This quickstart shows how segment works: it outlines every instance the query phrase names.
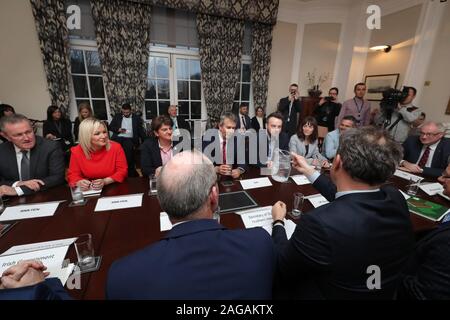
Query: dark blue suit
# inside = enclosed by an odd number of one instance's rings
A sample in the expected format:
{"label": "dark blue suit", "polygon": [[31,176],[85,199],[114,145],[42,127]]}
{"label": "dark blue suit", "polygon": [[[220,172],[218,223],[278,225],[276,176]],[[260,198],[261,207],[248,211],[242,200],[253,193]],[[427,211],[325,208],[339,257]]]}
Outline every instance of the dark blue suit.
{"label": "dark blue suit", "polygon": [[[277,289],[281,296],[306,299],[393,299],[400,279],[400,274],[406,263],[413,246],[413,234],[408,209],[405,200],[399,191],[390,186],[383,187],[377,192],[348,194],[335,199],[336,188],[328,178],[322,175],[312,184],[331,202],[303,215],[291,239],[287,240],[285,230],[280,226],[274,227],[272,237],[279,251],[277,270]],[[367,272],[368,267],[376,264],[381,270],[381,290],[369,290],[367,286],[368,279],[374,272]]]}
{"label": "dark blue suit", "polygon": [[256,228],[245,230],[228,230],[212,219],[206,219],[186,222],[176,226],[160,241],[113,263],[109,271],[106,290],[107,299],[270,299],[272,291],[272,281],[275,259],[274,249],[269,235],[262,228]]}
{"label": "dark blue suit", "polygon": [[[231,164],[233,169],[240,167],[245,170],[247,169],[246,163],[248,158],[247,151],[245,149],[245,145],[238,145],[238,140],[236,137],[232,140],[235,142],[231,143],[231,137],[229,142],[228,140],[226,146],[227,150],[226,152],[227,160],[227,164]],[[217,149],[212,149],[211,154],[206,154],[205,151],[206,148],[217,141],[217,146],[220,146],[219,136],[220,132],[217,132],[218,134],[211,137],[211,140],[205,140],[207,139],[204,135],[202,138],[202,150],[208,158],[212,161],[215,166],[223,164],[223,159],[222,155],[216,156],[215,151]],[[239,135],[239,133],[236,134]]]}
{"label": "dark blue suit", "polygon": [[56,278],[49,278],[43,282],[36,285],[14,289],[4,289],[0,290],[0,300],[70,300],[72,299],[65,290],[62,285],[60,280]]}
{"label": "dark blue suit", "polygon": [[[258,136],[257,137],[257,165],[258,167],[262,167],[266,166],[267,161],[268,161],[272,160],[267,156],[269,156],[269,152],[270,142],[267,131],[265,131],[260,134],[261,133],[257,132]],[[278,139],[278,147],[280,150],[284,150],[289,152],[289,139],[290,139],[288,134],[284,132],[280,132]],[[267,144],[265,148],[266,148],[267,151],[265,157],[264,155],[260,155],[260,147],[261,147],[260,142],[261,139],[265,140]],[[262,150],[261,152],[264,153]]]}
{"label": "dark blue suit", "polygon": [[[446,138],[442,138],[438,144],[435,150],[431,164],[431,167],[427,167],[423,168],[423,175],[431,177],[439,177],[445,169],[448,163],[448,159],[450,155],[450,139]],[[409,136],[403,144],[404,154],[404,160],[405,160],[411,163],[416,163],[419,161],[419,157],[422,150],[423,146],[418,136]]]}

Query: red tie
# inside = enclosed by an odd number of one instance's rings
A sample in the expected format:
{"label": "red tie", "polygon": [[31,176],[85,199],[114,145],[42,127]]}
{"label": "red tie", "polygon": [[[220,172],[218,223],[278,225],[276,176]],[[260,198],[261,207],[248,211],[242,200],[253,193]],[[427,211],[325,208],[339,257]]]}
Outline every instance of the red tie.
{"label": "red tie", "polygon": [[223,160],[223,164],[226,164],[227,160],[226,162],[226,141],[224,138],[222,145],[223,151],[222,149]]}
{"label": "red tie", "polygon": [[430,152],[430,147],[427,147],[424,152],[418,164],[418,166],[422,168],[425,167],[426,164],[428,160]]}

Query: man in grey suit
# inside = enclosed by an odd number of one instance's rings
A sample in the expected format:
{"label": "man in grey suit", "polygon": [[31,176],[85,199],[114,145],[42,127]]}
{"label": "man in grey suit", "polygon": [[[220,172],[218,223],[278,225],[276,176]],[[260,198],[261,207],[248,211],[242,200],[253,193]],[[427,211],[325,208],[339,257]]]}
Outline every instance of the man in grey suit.
{"label": "man in grey suit", "polygon": [[0,145],[0,152],[1,156],[0,167],[0,178],[1,192],[3,195],[16,196],[28,195],[38,191],[50,188],[64,183],[65,166],[63,153],[58,143],[35,136],[35,134],[30,122],[24,115],[16,114],[11,116],[2,118],[0,122],[0,128],[1,134],[9,141]]}

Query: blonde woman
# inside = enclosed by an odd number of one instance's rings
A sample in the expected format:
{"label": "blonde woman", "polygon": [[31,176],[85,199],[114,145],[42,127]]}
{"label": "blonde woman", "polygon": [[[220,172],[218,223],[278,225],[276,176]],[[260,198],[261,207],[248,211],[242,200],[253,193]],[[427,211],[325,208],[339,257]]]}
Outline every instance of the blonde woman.
{"label": "blonde woman", "polygon": [[85,119],[93,117],[93,113],[91,108],[88,102],[81,102],[78,107],[78,117],[75,119],[73,132],[75,137],[75,141],[78,141],[79,129],[80,123]]}
{"label": "blonde woman", "polygon": [[77,185],[84,191],[91,189],[99,190],[104,186],[116,182],[123,182],[127,175],[128,169],[125,154],[120,144],[109,140],[108,132],[104,123],[95,119],[87,119],[80,122],[79,133],[79,145],[71,149],[71,155],[68,173],[68,181],[71,186]]}

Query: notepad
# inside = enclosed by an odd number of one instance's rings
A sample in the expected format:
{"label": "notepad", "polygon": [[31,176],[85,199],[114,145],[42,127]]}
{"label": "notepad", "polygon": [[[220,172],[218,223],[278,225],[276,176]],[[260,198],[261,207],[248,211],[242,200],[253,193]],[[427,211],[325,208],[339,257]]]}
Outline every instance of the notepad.
{"label": "notepad", "polygon": [[313,195],[305,197],[305,199],[308,199],[314,207],[315,208],[317,208],[321,206],[329,203],[329,202],[325,197],[320,194],[315,194],[317,195]]}

